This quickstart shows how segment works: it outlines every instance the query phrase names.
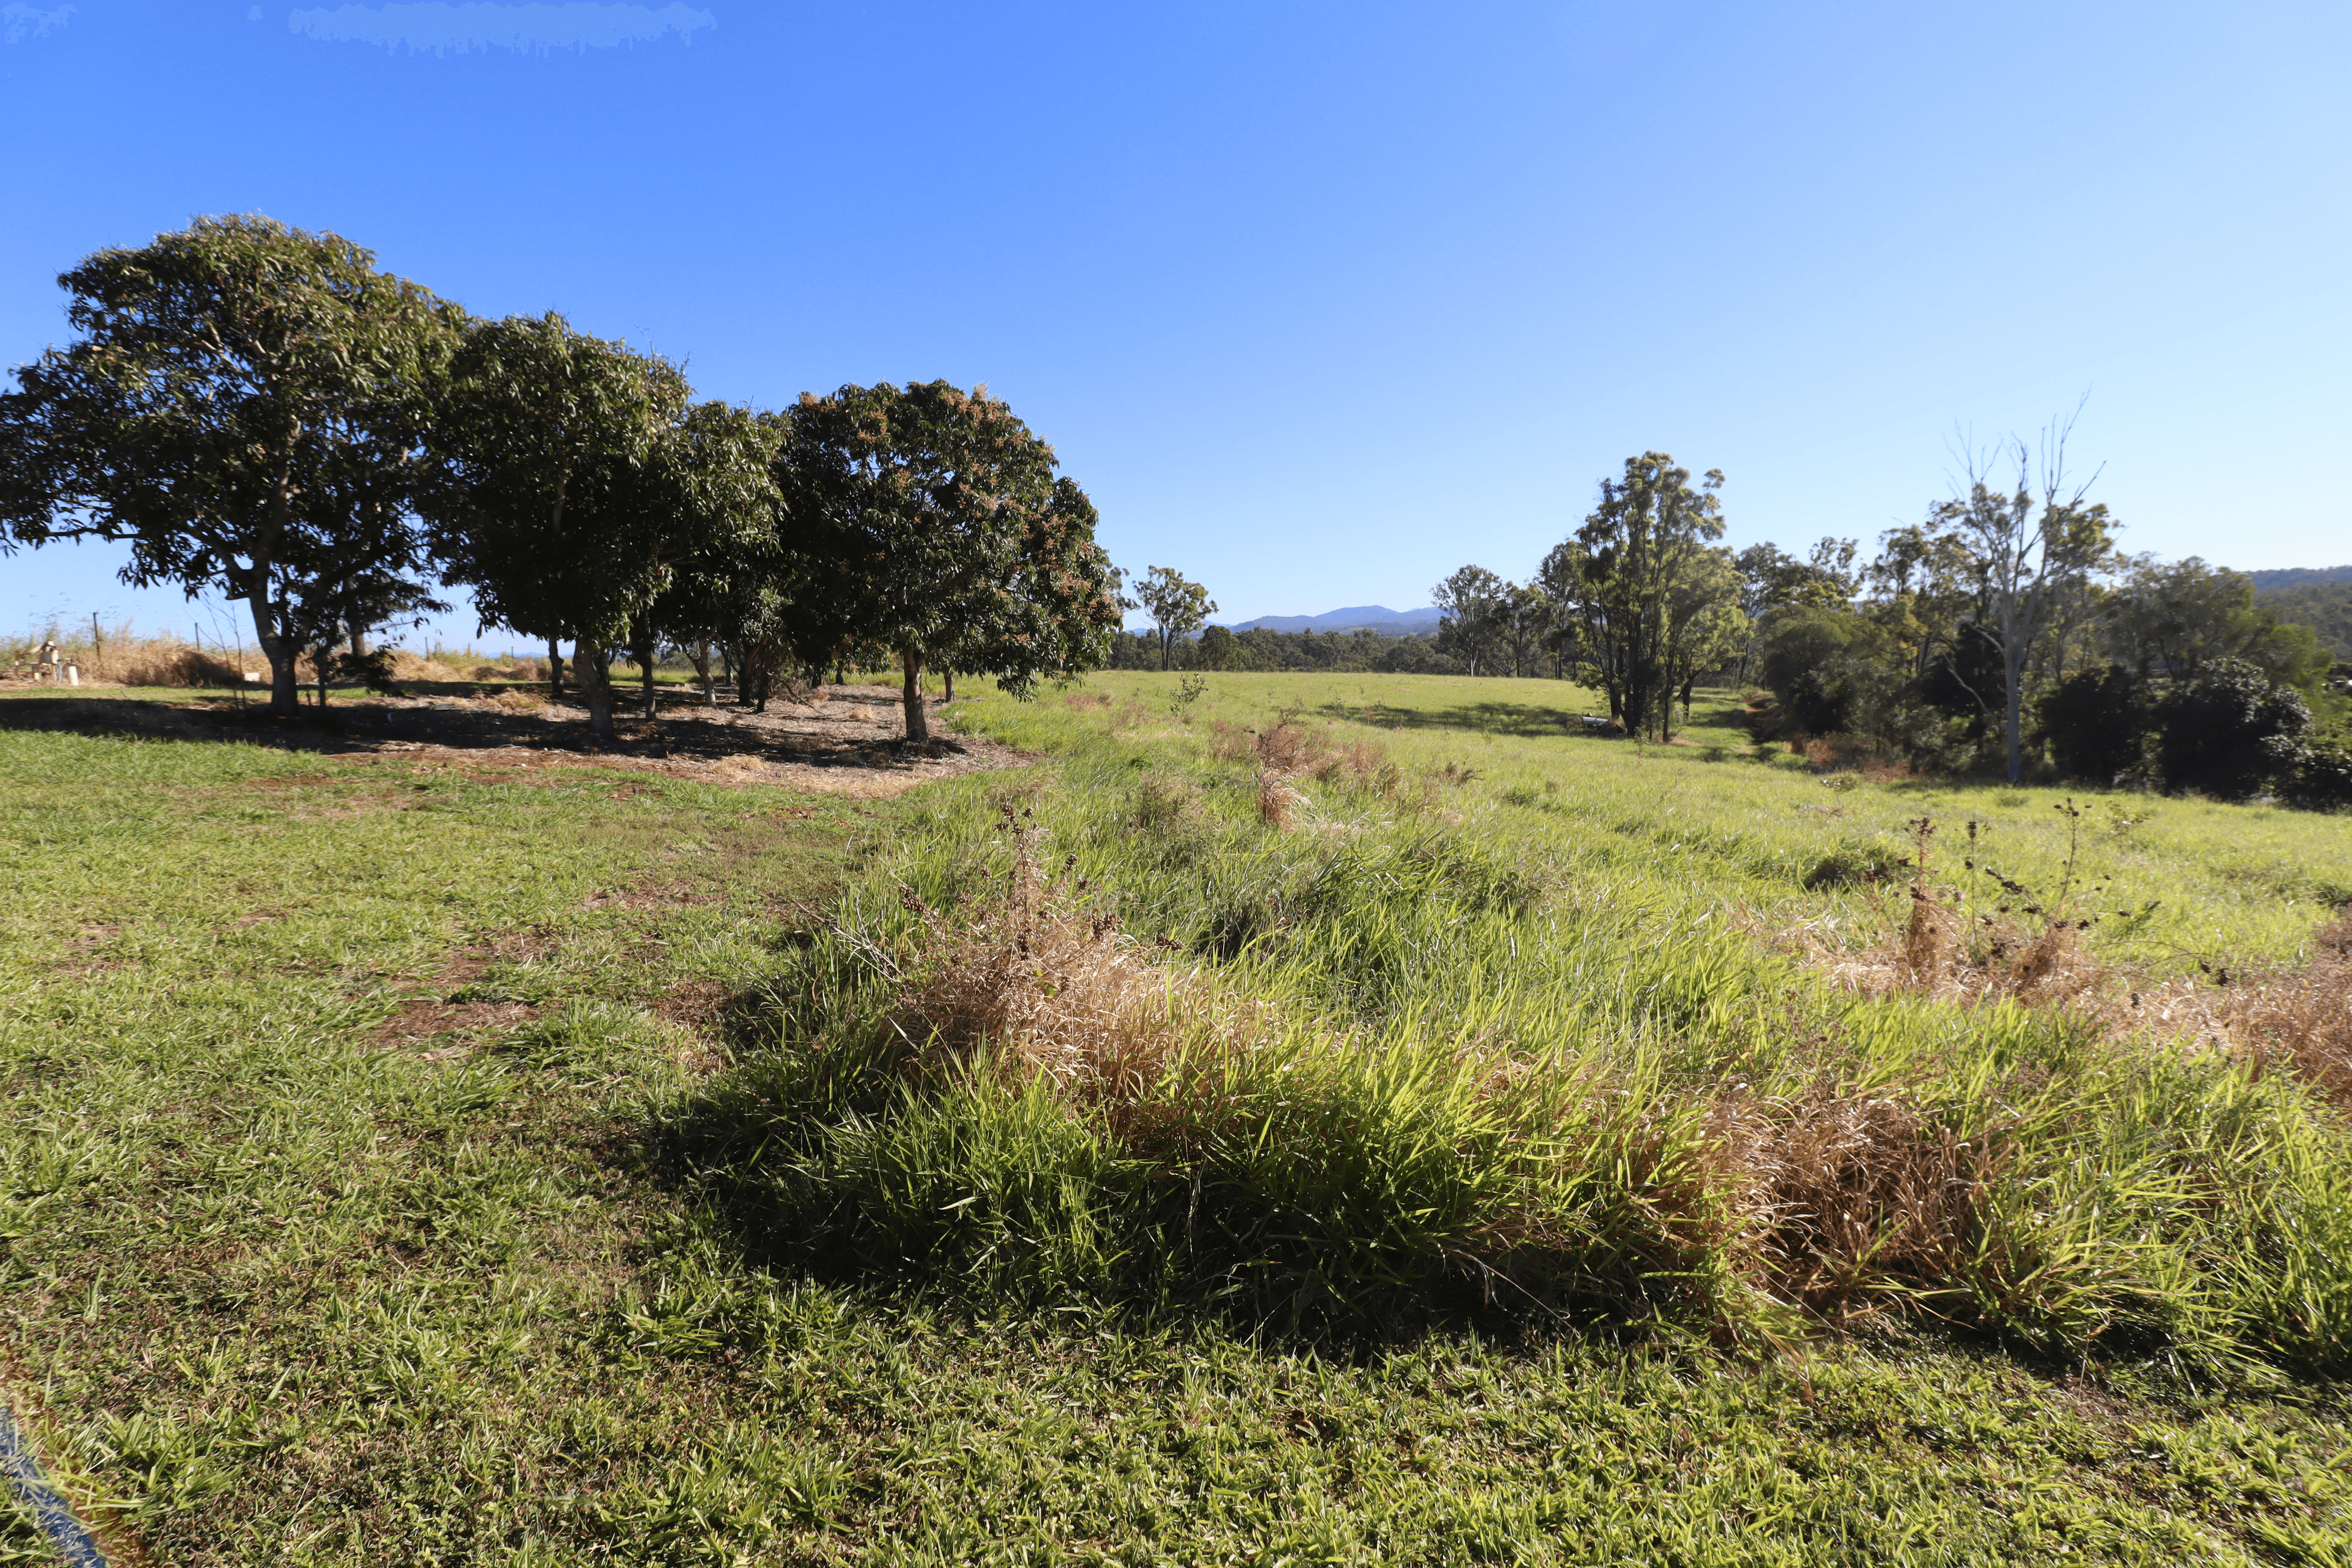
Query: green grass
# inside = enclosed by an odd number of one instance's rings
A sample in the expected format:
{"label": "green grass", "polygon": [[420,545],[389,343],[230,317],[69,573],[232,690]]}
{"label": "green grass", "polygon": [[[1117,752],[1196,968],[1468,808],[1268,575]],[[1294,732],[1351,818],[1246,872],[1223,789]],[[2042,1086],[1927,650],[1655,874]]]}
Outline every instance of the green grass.
{"label": "green grass", "polygon": [[[2088,907],[2112,917],[2089,934],[2094,948],[2163,973],[2194,970],[2198,959],[2294,959],[2333,907],[2352,901],[2352,817],[2102,790],[1942,780],[1872,781],[1851,773],[1822,774],[1778,745],[1760,762],[1731,692],[1699,692],[1683,743],[1667,746],[1580,735],[1561,721],[1607,709],[1600,695],[1555,681],[1428,677],[1214,674],[1181,724],[1171,712],[1179,676],[1118,671],[1092,676],[1081,690],[1106,694],[1120,706],[1103,715],[1074,710],[1059,699],[982,707],[989,731],[1023,746],[1062,745],[1129,710],[1142,715],[1118,733],[1169,742],[1197,734],[1219,720],[1258,728],[1286,710],[1328,728],[1336,742],[1378,742],[1410,770],[1456,763],[1477,773],[1469,786],[1449,791],[1448,806],[1483,826],[1538,841],[1577,836],[1595,863],[1701,886],[1706,899],[1739,898],[1769,914],[1850,923],[1864,910],[1864,893],[1852,888],[1816,897],[1801,882],[1828,858],[1908,858],[1911,822],[1926,815],[1939,824],[1942,874],[1958,882],[1965,822],[1981,823],[1984,860],[2039,889],[2055,889],[2067,852],[2067,820],[2052,808],[2069,798],[2083,806],[2079,879],[2106,891]],[[2112,911],[2158,903],[2145,921],[2116,921]]]}
{"label": "green grass", "polygon": [[[0,1275],[11,1394],[37,1403],[43,1449],[78,1500],[169,1563],[1635,1563],[2345,1562],[2352,1531],[2352,1447],[2324,1332],[2295,1341],[2273,1274],[2184,1282],[2167,1259],[2238,1257],[2205,1187],[2178,1185],[2199,1158],[2342,1162],[2341,1136],[2282,1080],[2246,1084],[2219,1064],[2096,1074],[2045,1020],[1840,1003],[1726,916],[1866,920],[1858,893],[1802,886],[1822,858],[1891,837],[1919,811],[1992,821],[2005,862],[2045,876],[2063,848],[2046,792],[1822,784],[1798,768],[1548,733],[1556,684],[1352,677],[1224,678],[1177,723],[1169,678],[1098,679],[1144,716],[983,698],[965,721],[1055,757],[1041,768],[928,786],[878,816],[774,789],[713,790],[582,768],[471,776],[264,751],[0,732]],[[2071,1149],[2092,1187],[2139,1206],[2101,1221],[2078,1203],[2040,1234],[2072,1294],[1967,1334],[1909,1312],[1853,1338],[1801,1333],[1720,1279],[1703,1310],[1635,1268],[1570,1303],[1595,1328],[1434,1303],[1406,1235],[1361,1247],[1360,1288],[1387,1284],[1386,1323],[1295,1321],[1266,1310],[1381,1204],[1411,1212],[1465,1179],[1438,1161],[1307,1246],[1231,1190],[1203,1260],[1251,1249],[1291,1276],[1220,1298],[1161,1268],[1146,1290],[1103,1258],[1150,1230],[1124,1210],[1057,1255],[1094,1196],[1032,1178],[1119,1150],[1046,1103],[924,1092],[875,1101],[859,1168],[832,1111],[782,1126],[766,1145],[714,1142],[770,1122],[812,1034],[854,1039],[845,1005],[877,994],[855,943],[912,937],[901,884],[939,908],[1003,868],[1002,803],[1024,806],[1133,931],[1209,961],[1219,986],[1436,1062],[1465,1030],[1510,1051],[1573,1044],[1646,1069],[1661,1100],[1714,1075],[1789,1069],[1789,1022],[1841,1028],[1854,1082],[1944,1089],[1949,1115],[1969,1114],[1970,1063],[2026,1061],[2058,1084],[2024,1135],[2044,1172]],[[2130,902],[2164,901],[2116,951],[2178,967],[2189,951],[2291,956],[2322,914],[2316,887],[2346,843],[2341,820],[2168,801],[2099,847]],[[1412,805],[1311,783],[1286,834],[1258,825],[1244,770],[1202,755],[1202,731],[1369,695]],[[1301,1179],[1370,1080],[1345,1075],[1251,1113],[1285,1143],[1261,1178]],[[919,1257],[875,1247],[902,1189],[854,1184],[896,1169],[994,1206]],[[1391,1079],[1396,1129],[1478,1133],[1478,1106],[1414,1099]],[[2237,1180],[2220,1212],[2244,1233],[2270,1221]],[[727,998],[741,1023],[731,1068],[708,1056]],[[1143,777],[1176,804],[1137,831]],[[1715,1349],[1723,1323],[1784,1337]],[[20,1518],[0,1554],[38,1560]],[[2055,1213],[2024,1184],[2021,1218]]]}

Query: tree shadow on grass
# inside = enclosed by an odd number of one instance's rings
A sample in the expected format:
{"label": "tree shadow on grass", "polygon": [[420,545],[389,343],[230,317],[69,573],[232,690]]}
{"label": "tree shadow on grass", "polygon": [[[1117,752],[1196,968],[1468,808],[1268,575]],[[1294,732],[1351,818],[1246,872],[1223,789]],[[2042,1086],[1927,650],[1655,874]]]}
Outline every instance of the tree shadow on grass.
{"label": "tree shadow on grass", "polygon": [[0,700],[0,730],[43,731],[241,744],[345,756],[453,752],[457,753],[541,752],[585,763],[611,757],[704,764],[743,758],[814,766],[887,770],[971,750],[950,736],[910,747],[896,731],[898,710],[895,694],[842,693],[799,714],[784,704],[767,715],[731,706],[706,706],[697,691],[662,689],[658,720],[643,719],[641,701],[624,698],[612,740],[595,737],[575,696],[550,702],[540,689],[469,682],[409,683],[398,702],[366,697],[278,716],[261,705],[113,695],[11,696]]}
{"label": "tree shadow on grass", "polygon": [[1524,738],[1597,734],[1582,723],[1587,710],[1575,706],[1550,707],[1521,702],[1490,701],[1435,710],[1397,708],[1332,701],[1312,710],[1319,718],[1368,723],[1378,728],[1417,731],[1455,731]]}

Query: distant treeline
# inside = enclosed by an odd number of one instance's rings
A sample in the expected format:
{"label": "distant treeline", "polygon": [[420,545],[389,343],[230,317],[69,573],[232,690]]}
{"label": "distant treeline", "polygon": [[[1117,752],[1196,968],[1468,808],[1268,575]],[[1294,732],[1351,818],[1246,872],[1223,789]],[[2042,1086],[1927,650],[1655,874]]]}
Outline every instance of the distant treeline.
{"label": "distant treeline", "polygon": [[2264,587],[2257,582],[2261,605],[2284,623],[2309,627],[2316,636],[2322,647],[2336,661],[2352,662],[2352,581],[2325,581],[2315,576],[2285,587]]}
{"label": "distant treeline", "polygon": [[[1469,674],[1468,661],[1439,647],[1434,636],[1388,636],[1363,629],[1342,633],[1287,632],[1255,627],[1238,632],[1213,625],[1192,637],[1171,639],[1167,650],[1166,668],[1187,670],[1370,672],[1446,675]],[[1160,640],[1151,635],[1120,632],[1113,643],[1112,666],[1118,668],[1156,669],[1163,668]],[[1548,658],[1527,674],[1552,677],[1567,673],[1560,662]]]}

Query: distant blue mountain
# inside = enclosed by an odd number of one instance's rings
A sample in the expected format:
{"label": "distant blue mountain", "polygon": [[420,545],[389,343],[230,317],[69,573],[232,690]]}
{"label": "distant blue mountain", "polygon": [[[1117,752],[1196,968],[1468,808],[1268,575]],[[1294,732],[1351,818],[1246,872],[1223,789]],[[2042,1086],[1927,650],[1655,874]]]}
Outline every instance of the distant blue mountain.
{"label": "distant blue mountain", "polygon": [[1443,614],[1433,607],[1400,612],[1380,605],[1346,607],[1315,616],[1264,616],[1230,626],[1234,631],[1259,628],[1286,632],[1311,630],[1318,632],[1348,632],[1367,629],[1387,637],[1435,632]]}
{"label": "distant blue mountain", "polygon": [[2352,565],[2325,568],[2279,569],[2255,571],[2245,574],[2252,580],[2258,592],[2271,592],[2301,585],[2352,581]]}

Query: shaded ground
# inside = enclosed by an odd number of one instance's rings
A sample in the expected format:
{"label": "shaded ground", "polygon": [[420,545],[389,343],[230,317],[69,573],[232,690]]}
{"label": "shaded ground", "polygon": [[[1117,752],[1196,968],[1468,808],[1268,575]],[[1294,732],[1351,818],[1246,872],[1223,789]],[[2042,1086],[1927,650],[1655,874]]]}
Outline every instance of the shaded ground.
{"label": "shaded ground", "polygon": [[[512,769],[589,761],[711,784],[767,784],[860,797],[891,796],[931,777],[1019,764],[1030,759],[994,742],[940,734],[923,746],[904,742],[898,692],[886,686],[824,686],[801,701],[772,700],[763,714],[736,705],[723,689],[718,705],[706,705],[692,689],[660,689],[657,719],[643,718],[642,697],[632,691],[614,742],[602,743],[589,731],[584,706],[571,697],[551,702],[542,689],[455,682],[436,691],[340,703],[286,721],[226,698],[174,700],[95,692],[54,696],[47,689],[0,692],[0,728],[110,731],[173,739],[236,741],[348,758],[388,756],[476,768]],[[947,714],[935,703],[933,724],[943,725]]]}

